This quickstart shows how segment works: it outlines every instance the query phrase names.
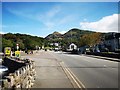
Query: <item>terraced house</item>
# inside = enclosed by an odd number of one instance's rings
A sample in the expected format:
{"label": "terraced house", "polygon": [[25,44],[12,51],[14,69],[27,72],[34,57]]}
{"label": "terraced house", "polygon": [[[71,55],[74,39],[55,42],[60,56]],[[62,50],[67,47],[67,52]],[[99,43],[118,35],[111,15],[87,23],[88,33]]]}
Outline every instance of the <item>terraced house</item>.
{"label": "terraced house", "polygon": [[110,51],[116,51],[120,50],[120,33],[108,33],[105,37],[104,44],[109,50]]}

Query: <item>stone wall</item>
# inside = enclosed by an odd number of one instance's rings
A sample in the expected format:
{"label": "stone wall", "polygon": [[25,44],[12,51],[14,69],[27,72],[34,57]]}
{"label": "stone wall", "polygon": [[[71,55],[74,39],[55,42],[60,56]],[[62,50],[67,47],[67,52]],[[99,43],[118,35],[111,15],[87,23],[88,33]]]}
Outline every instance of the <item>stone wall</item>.
{"label": "stone wall", "polygon": [[2,89],[10,88],[13,89],[19,88],[20,89],[27,88],[31,88],[33,86],[35,79],[36,74],[35,70],[35,66],[34,61],[27,59],[10,58],[9,58],[4,58],[3,63],[3,65],[7,66],[9,70],[8,71],[8,75],[3,77],[5,78],[2,80]]}
{"label": "stone wall", "polygon": [[119,53],[109,53],[105,52],[107,53],[95,52],[97,53],[91,52],[86,52],[86,54],[91,55],[100,56],[104,57],[115,58],[120,59],[120,57]]}

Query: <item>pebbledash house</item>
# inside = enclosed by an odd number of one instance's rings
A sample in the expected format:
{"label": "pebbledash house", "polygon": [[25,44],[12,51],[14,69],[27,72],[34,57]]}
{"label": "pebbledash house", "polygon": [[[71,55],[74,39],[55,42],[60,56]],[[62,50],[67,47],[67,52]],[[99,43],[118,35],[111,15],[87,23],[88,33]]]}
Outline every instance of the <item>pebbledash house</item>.
{"label": "pebbledash house", "polygon": [[120,33],[108,33],[105,37],[104,41],[104,45],[110,50],[108,51],[116,51],[120,50]]}

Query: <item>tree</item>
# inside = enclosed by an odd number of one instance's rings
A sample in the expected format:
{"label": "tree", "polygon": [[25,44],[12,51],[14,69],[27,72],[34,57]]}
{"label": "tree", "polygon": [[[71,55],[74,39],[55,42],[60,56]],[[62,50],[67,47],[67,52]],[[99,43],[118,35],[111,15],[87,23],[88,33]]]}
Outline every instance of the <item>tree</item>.
{"label": "tree", "polygon": [[[18,44],[20,49],[24,50],[25,48],[24,44],[22,40],[18,38],[16,42],[16,44]],[[16,47],[16,46],[15,45],[15,47]]]}
{"label": "tree", "polygon": [[[17,33],[18,34],[6,33],[8,34],[4,34],[3,33],[2,38],[4,38],[3,42],[5,43],[4,45],[5,47],[5,45],[7,46],[9,45],[10,46],[11,46],[9,43],[10,42],[12,43],[12,49],[15,50],[16,50],[16,44],[19,44],[19,48],[22,50],[26,49],[27,47],[28,51],[30,49],[35,49],[36,46],[42,47],[42,46],[44,42],[44,38],[35,36],[33,36],[25,34],[21,34]],[[11,40],[9,41],[5,41],[7,40]],[[7,45],[6,44],[8,44],[8,45]]]}
{"label": "tree", "polygon": [[88,45],[89,46],[93,46],[97,44],[101,41],[101,33],[90,33],[92,34],[87,34],[83,35],[80,39],[80,44],[79,42],[80,46],[84,46]]}
{"label": "tree", "polygon": [[13,45],[13,44],[11,40],[8,40],[4,38],[2,40],[2,49],[4,50],[5,47],[11,47],[12,49]]}

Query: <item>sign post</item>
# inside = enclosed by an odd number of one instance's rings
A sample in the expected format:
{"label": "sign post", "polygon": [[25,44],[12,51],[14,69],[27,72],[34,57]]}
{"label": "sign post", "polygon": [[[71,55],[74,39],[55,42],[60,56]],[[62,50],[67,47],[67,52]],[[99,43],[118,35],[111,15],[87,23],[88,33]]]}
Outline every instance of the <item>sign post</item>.
{"label": "sign post", "polygon": [[17,52],[19,48],[19,44],[16,44]]}
{"label": "sign post", "polygon": [[5,47],[4,52],[6,56],[10,56],[11,54],[11,48],[9,47]]}
{"label": "sign post", "polygon": [[20,44],[16,44],[17,51],[15,51],[15,56],[19,58],[20,56],[19,45]]}
{"label": "sign post", "polygon": [[16,57],[20,57],[20,51],[15,51],[15,55]]}

